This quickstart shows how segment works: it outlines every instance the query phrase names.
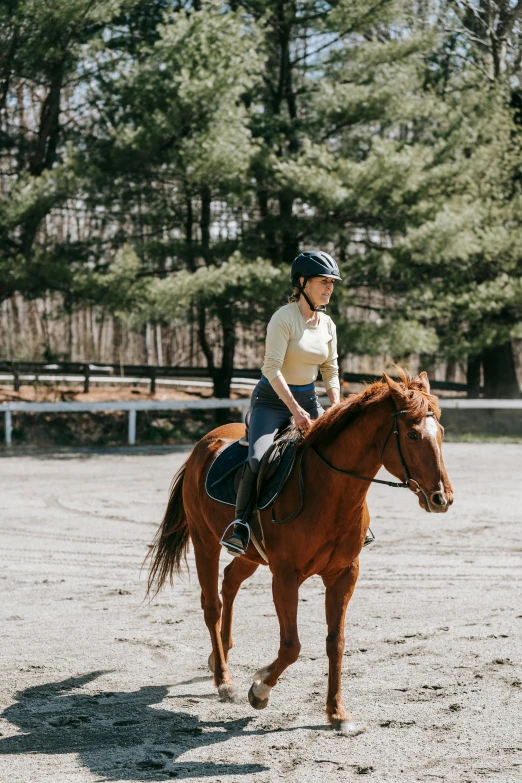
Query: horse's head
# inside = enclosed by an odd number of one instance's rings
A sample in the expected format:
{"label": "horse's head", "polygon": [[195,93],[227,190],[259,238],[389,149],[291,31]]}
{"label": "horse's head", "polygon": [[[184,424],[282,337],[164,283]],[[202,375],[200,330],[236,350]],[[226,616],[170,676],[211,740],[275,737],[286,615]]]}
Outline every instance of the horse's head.
{"label": "horse's head", "polygon": [[423,371],[418,377],[411,379],[404,378],[402,384],[385,375],[385,380],[388,385],[395,410],[391,412],[394,424],[390,430],[382,452],[382,463],[395,476],[408,483],[410,487],[418,496],[420,506],[429,512],[444,513],[453,502],[454,494],[444,466],[442,451],[442,440],[444,431],[439,421],[440,412],[436,396],[430,395],[430,387],[427,374]]}

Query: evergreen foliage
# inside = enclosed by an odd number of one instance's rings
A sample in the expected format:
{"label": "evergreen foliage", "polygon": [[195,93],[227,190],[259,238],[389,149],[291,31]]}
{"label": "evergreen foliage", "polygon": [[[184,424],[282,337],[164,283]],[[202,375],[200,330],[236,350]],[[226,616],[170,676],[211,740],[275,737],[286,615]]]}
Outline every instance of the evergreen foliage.
{"label": "evergreen foliage", "polygon": [[[66,0],[56,5],[37,0],[4,0],[0,14],[0,299],[18,292],[31,299],[51,290],[62,294],[66,313],[89,302],[131,325],[193,321],[218,394],[228,395],[239,327],[266,320],[288,290],[288,266],[301,247],[321,246],[338,258],[346,284],[336,289],[334,308],[342,352],[387,353],[398,359],[412,353],[468,362],[469,384],[477,391],[481,366],[489,395],[518,396],[511,341],[522,338],[521,99],[519,89],[522,3],[466,0],[254,0],[181,2],[172,0]],[[219,325],[218,353],[209,329]]]}

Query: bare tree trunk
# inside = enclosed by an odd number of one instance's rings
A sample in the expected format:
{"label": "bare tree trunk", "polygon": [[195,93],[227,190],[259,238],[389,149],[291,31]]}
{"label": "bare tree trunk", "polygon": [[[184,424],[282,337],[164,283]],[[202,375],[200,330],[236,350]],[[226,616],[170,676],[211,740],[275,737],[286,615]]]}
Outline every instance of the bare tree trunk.
{"label": "bare tree trunk", "polygon": [[95,356],[96,348],[96,322],[94,310],[92,304],[89,308],[90,337],[90,347],[88,361],[93,361]]}
{"label": "bare tree trunk", "polygon": [[156,334],[156,344],[157,364],[162,367],[164,363],[163,360],[163,353],[162,336],[162,332],[161,325],[157,323],[155,332]]}
{"label": "bare tree trunk", "polygon": [[120,376],[123,377],[124,375],[125,353],[128,342],[127,332],[123,330],[121,324],[119,324],[120,332],[120,340],[118,348],[118,356],[120,367]]}
{"label": "bare tree trunk", "polygon": [[49,326],[50,316],[48,304],[48,298],[46,295],[43,299],[43,310],[42,321],[44,332],[45,343],[44,350],[44,360],[49,362],[53,358],[52,354],[50,330]]}
{"label": "bare tree trunk", "polygon": [[112,347],[112,363],[116,364],[120,361],[121,357],[121,350],[122,330],[121,325],[117,319],[114,319],[114,337]]}
{"label": "bare tree trunk", "polygon": [[497,80],[506,71],[506,61],[508,45],[508,41],[513,32],[516,23],[522,14],[522,4],[519,0],[513,5],[507,0],[481,0],[478,4],[467,3],[463,4],[464,10],[462,17],[463,26],[471,33],[471,39],[474,45],[481,51],[489,54],[491,59],[490,70],[490,76],[492,80]]}
{"label": "bare tree trunk", "polygon": [[100,316],[96,346],[96,361],[101,362],[102,360],[102,353],[103,337],[104,329],[106,322],[105,312],[103,309]]}
{"label": "bare tree trunk", "polygon": [[11,312],[12,316],[11,321],[11,325],[13,337],[13,343],[15,347],[15,354],[16,352],[17,343],[20,335],[21,326],[17,301],[15,294],[10,299]]}
{"label": "bare tree trunk", "polygon": [[66,323],[67,335],[67,357],[68,361],[72,361],[73,353],[73,315],[71,310],[69,310],[66,317],[67,325]]}
{"label": "bare tree trunk", "polygon": [[214,371],[214,393],[216,397],[221,397],[226,398],[230,397],[231,384],[233,373],[236,343],[236,332],[234,315],[232,306],[226,306],[221,312],[219,317],[223,336],[223,344],[221,366]]}
{"label": "bare tree trunk", "polygon": [[[61,110],[60,105],[64,74],[64,63],[62,62],[57,65],[49,86],[49,90],[42,105],[38,131],[28,163],[28,169],[33,176],[39,176],[47,169],[51,169],[56,160],[57,150],[60,133],[59,119]],[[44,201],[27,212],[21,234],[20,248],[22,253],[27,257],[31,252],[39,226],[49,210],[48,204]]]}
{"label": "bare tree trunk", "polygon": [[204,186],[201,191],[201,242],[202,254],[205,264],[209,265],[211,263],[210,240],[211,206],[211,194],[210,189],[206,186]]}
{"label": "bare tree trunk", "polygon": [[[236,345],[236,327],[233,306],[226,305],[222,310],[219,316],[223,337],[223,345],[221,362],[221,366],[214,369],[213,375],[214,387],[214,395],[218,398],[230,398]],[[215,419],[216,424],[222,424],[227,422],[230,417],[230,412],[225,409],[217,409]]]}
{"label": "bare tree trunk", "polygon": [[145,338],[146,364],[149,365],[154,365],[154,358],[153,335],[152,328],[150,323],[147,323],[145,329]]}
{"label": "bare tree trunk", "polygon": [[467,383],[467,394],[468,398],[478,398],[480,394],[481,380],[482,356],[479,354],[468,355],[466,379]]}
{"label": "bare tree trunk", "polygon": [[7,351],[7,357],[9,360],[13,360],[12,331],[9,316],[9,305],[8,300],[4,300],[2,304],[3,313],[5,326],[6,343]]}
{"label": "bare tree trunk", "polygon": [[[286,104],[291,123],[287,132],[288,152],[293,156],[299,151],[299,143],[296,133],[295,126],[297,119],[297,106],[293,86],[293,76],[290,49],[292,30],[292,26],[295,20],[295,7],[292,18],[288,17],[288,4],[283,0],[278,3],[278,9],[279,65],[279,85],[277,97],[277,108],[275,113],[279,114],[282,101]],[[296,220],[293,214],[294,196],[289,190],[282,190],[279,195],[279,205],[282,248],[281,262],[289,264],[298,254],[298,240]],[[285,155],[283,147],[280,154]]]}
{"label": "bare tree trunk", "polygon": [[214,356],[212,348],[209,343],[206,331],[207,320],[205,307],[199,304],[197,308],[198,328],[198,338],[200,346],[206,360],[209,372],[214,381],[214,394],[216,394],[215,383],[215,375],[216,369],[214,361]]}
{"label": "bare tree trunk", "polygon": [[290,263],[298,254],[298,249],[299,245],[296,227],[296,221],[293,215],[293,208],[294,200],[292,195],[288,193],[281,193],[279,197],[279,202],[281,226],[281,236],[282,242],[281,263]]}
{"label": "bare tree trunk", "polygon": [[516,371],[513,350],[511,340],[504,343],[484,350],[483,353],[484,379],[484,390],[486,398],[508,398],[515,399],[520,398],[520,391]]}
{"label": "bare tree trunk", "polygon": [[[12,31],[9,44],[3,58],[3,65],[1,79],[2,85],[0,89],[0,115],[4,113],[6,106],[10,85],[11,77],[13,73],[13,63],[18,45],[19,39],[19,25],[17,24],[12,26]],[[10,17],[9,21],[12,22],[15,7],[14,4],[9,4],[8,11]]]}
{"label": "bare tree trunk", "polygon": [[450,359],[447,361],[446,368],[445,377],[446,381],[452,381],[452,382],[456,380],[457,367],[457,363],[455,359]]}
{"label": "bare tree trunk", "polygon": [[419,370],[427,372],[430,379],[435,380],[436,359],[433,355],[427,354],[421,354],[419,358]]}

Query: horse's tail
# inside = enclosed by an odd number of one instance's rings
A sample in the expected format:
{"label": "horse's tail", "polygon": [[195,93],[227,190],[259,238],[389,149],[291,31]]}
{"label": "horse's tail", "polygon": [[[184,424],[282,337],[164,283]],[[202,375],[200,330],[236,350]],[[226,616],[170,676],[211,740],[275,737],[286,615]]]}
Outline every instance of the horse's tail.
{"label": "horse's tail", "polygon": [[182,559],[186,563],[186,557],[190,536],[182,498],[183,483],[186,465],[183,465],[174,477],[171,485],[168,505],[162,522],[153,541],[151,549],[147,557],[152,558],[148,579],[147,590],[147,595],[156,595],[168,580],[172,584],[174,574],[180,575],[182,571]]}

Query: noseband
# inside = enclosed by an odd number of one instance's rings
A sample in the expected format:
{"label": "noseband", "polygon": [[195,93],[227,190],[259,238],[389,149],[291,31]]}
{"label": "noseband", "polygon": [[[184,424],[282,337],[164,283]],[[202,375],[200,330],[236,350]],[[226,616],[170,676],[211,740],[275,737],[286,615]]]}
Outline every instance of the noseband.
{"label": "noseband", "polygon": [[[406,482],[399,482],[389,481],[368,477],[338,468],[333,465],[324,457],[320,454],[315,446],[305,445],[301,453],[299,472],[299,481],[301,496],[301,504],[298,510],[282,520],[276,520],[273,505],[271,514],[273,523],[282,524],[292,520],[302,511],[304,504],[304,495],[305,487],[303,475],[303,465],[306,454],[309,449],[331,470],[339,474],[365,481],[369,483],[377,483],[392,487],[409,489],[417,495],[422,494],[429,510],[428,500],[419,483],[412,478],[401,450],[398,426],[398,416],[406,414],[407,410],[395,410],[392,414],[392,423],[384,442],[380,454],[381,464],[385,448],[392,432],[394,433],[396,446],[400,462],[406,478]],[[426,417],[435,415],[432,411],[427,411]],[[411,483],[416,484],[416,488],[412,487]]]}

